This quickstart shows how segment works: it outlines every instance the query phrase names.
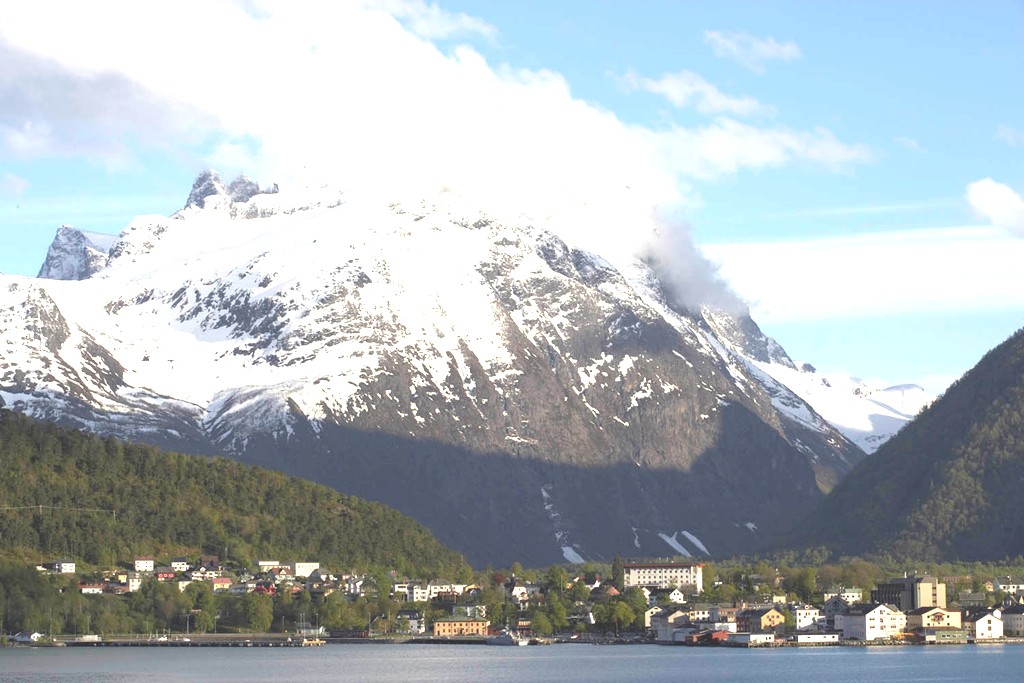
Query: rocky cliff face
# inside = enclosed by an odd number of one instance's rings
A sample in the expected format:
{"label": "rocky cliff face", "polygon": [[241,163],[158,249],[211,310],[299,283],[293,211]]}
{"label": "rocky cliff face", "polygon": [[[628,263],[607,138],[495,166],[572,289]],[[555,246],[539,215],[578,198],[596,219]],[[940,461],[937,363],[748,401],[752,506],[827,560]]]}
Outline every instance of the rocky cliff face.
{"label": "rocky cliff face", "polygon": [[211,169],[203,172],[196,179],[185,205],[186,210],[193,207],[201,209],[206,207],[207,199],[221,197],[231,202],[238,203],[244,203],[258,194],[272,194],[278,192],[276,183],[270,189],[261,190],[258,183],[248,178],[245,174],[241,174],[226,186],[216,171]]}
{"label": "rocky cliff face", "polygon": [[110,249],[115,240],[114,236],[82,231],[69,226],[60,226],[38,275],[39,278],[63,280],[84,280],[105,267]]}
{"label": "rocky cliff face", "polygon": [[50,283],[14,278],[0,279],[0,309],[6,317],[0,347],[0,403],[35,416],[190,452],[224,454],[327,483],[343,491],[388,503],[422,521],[442,540],[479,564],[542,563],[630,554],[723,555],[757,549],[808,509],[863,455],[806,404],[755,366],[752,358],[789,359],[749,318],[706,309],[699,314],[676,310],[667,301],[653,272],[636,259],[618,259],[615,265],[524,219],[500,219],[446,198],[384,201],[322,189],[304,194],[239,194],[235,202],[219,180],[199,178],[187,210],[168,220],[138,219],[123,232],[106,268],[88,281]]}

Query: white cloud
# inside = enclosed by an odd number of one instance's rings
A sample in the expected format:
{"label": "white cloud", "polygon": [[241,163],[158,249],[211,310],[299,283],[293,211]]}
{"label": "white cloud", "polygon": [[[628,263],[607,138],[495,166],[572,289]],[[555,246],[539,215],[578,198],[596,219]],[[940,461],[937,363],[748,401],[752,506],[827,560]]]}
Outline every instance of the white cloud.
{"label": "white cloud", "polygon": [[742,32],[719,31],[707,30],[705,34],[705,42],[710,45],[717,57],[733,60],[756,73],[764,73],[764,62],[776,60],[789,62],[801,58],[802,54],[798,45],[792,41],[780,43],[772,37],[761,38]]}
{"label": "white cloud", "polygon": [[430,40],[451,38],[455,36],[476,34],[492,40],[496,38],[498,32],[494,26],[477,18],[461,13],[449,12],[441,8],[435,3],[428,4],[422,0],[366,0],[365,4],[369,7],[380,7],[402,21],[405,26],[418,36]]}
{"label": "white cloud", "polygon": [[[350,187],[380,188],[399,197],[448,187],[496,212],[526,213],[540,223],[559,224],[566,239],[607,254],[640,253],[674,227],[652,218],[654,207],[695,201],[688,181],[803,161],[834,169],[871,159],[870,149],[841,142],[827,129],[756,128],[724,117],[702,127],[658,130],[625,124],[612,113],[574,97],[567,82],[556,72],[490,65],[478,52],[463,44],[446,53],[421,36],[495,35],[487,25],[421,2],[322,3],[249,0],[245,2],[186,0],[171,5],[123,0],[98,0],[92,3],[67,3],[57,23],[42,3],[0,3],[0,143],[25,155],[79,154],[114,162],[141,146],[163,146],[217,165],[225,174],[245,170],[264,183],[336,182]],[[691,78],[692,100],[709,111],[740,111],[754,102],[724,95],[709,84]],[[679,261],[697,268],[700,260],[683,257]]]}
{"label": "white cloud", "polygon": [[797,131],[783,127],[769,128],[758,128],[727,118],[720,118],[709,125],[697,128],[674,127],[666,131],[643,131],[643,135],[652,140],[652,146],[667,158],[666,163],[678,172],[694,178],[709,179],[738,172],[743,169],[759,169],[777,167],[799,160],[808,161],[836,170],[852,164],[870,161],[874,158],[871,149],[863,145],[848,145],[841,142],[829,130],[819,127],[811,131]]}
{"label": "white cloud", "polygon": [[701,245],[701,251],[720,268],[719,275],[750,304],[754,318],[761,324],[900,315],[921,312],[954,314],[960,312],[1024,310],[1024,288],[1020,288],[1020,263],[1024,262],[1024,243],[993,227],[963,227],[866,234],[827,239],[754,243]]}
{"label": "white cloud", "polygon": [[761,113],[771,113],[773,109],[750,97],[735,97],[724,94],[715,86],[692,71],[684,70],[678,72],[664,75],[658,79],[642,77],[631,71],[627,72],[619,81],[626,90],[641,90],[663,96],[677,108],[692,106],[703,114],[717,114],[724,113],[742,116]]}
{"label": "white cloud", "polygon": [[19,197],[30,187],[30,183],[22,178],[10,173],[5,173],[0,176],[0,196],[9,197]]}
{"label": "white cloud", "polygon": [[917,153],[924,153],[928,150],[922,146],[916,139],[908,137],[898,136],[893,139],[896,143],[908,150]]}
{"label": "white cloud", "polygon": [[131,165],[130,138],[137,144],[178,148],[196,140],[210,121],[203,122],[199,113],[155,96],[147,87],[112,69],[81,68],[71,60],[63,64],[47,55],[44,47],[37,51],[18,49],[3,32],[4,16],[6,8],[0,8],[0,76],[0,157],[27,159],[76,156],[89,158],[111,168],[123,168]]}
{"label": "white cloud", "polygon": [[996,182],[989,177],[969,184],[966,191],[966,199],[977,214],[988,219],[995,225],[1006,229],[1024,238],[1024,199],[1012,189],[1006,185]]}
{"label": "white cloud", "polygon": [[1001,123],[997,128],[994,139],[1004,143],[1012,147],[1024,146],[1024,132]]}

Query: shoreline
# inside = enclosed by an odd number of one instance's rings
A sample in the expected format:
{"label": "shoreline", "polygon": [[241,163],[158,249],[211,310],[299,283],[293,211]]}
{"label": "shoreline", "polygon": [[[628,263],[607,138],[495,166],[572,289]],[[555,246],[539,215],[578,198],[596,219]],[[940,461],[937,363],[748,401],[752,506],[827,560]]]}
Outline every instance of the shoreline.
{"label": "shoreline", "polygon": [[[215,634],[163,636],[113,636],[108,638],[78,637],[57,637],[52,640],[29,643],[8,642],[6,647],[165,647],[212,647],[261,648],[272,647],[315,648],[327,645],[476,645],[486,645],[486,639],[479,637],[450,638],[427,636],[403,636],[368,638],[344,637],[301,638],[286,634],[267,633],[263,634]],[[592,645],[603,646],[656,645],[670,647],[744,649],[862,647],[896,648],[922,646],[967,645],[1024,645],[1024,637],[975,640],[964,642],[931,643],[900,641],[841,641],[833,643],[800,643],[785,641],[769,644],[734,644],[722,643],[696,644],[630,640],[618,638],[578,639],[556,637],[532,638],[529,645]]]}

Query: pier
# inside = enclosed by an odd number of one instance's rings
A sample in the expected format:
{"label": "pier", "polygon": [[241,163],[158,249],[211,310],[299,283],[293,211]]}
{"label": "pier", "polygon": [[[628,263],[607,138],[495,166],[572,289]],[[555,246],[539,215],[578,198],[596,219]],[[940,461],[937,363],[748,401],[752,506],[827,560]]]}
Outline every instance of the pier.
{"label": "pier", "polygon": [[102,639],[70,639],[59,641],[59,644],[69,647],[264,647],[282,647],[303,648],[324,646],[327,641],[317,638],[294,638],[286,636],[276,636],[259,635],[252,637],[226,636],[163,637],[152,638],[148,637],[113,637]]}

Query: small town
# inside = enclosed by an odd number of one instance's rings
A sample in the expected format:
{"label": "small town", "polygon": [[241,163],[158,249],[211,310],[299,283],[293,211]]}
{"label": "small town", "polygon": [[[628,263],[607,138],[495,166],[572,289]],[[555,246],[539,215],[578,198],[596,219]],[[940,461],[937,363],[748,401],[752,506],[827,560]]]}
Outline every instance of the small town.
{"label": "small town", "polygon": [[[972,581],[981,590],[960,592],[950,601],[946,581],[934,576],[901,576],[868,587],[840,586],[823,589],[810,603],[785,590],[788,581],[780,572],[742,576],[758,597],[709,603],[703,564],[668,560],[613,562],[610,579],[591,572],[573,573],[558,565],[541,572],[513,568],[476,577],[477,582],[407,580],[391,572],[372,574],[332,573],[313,561],[258,560],[252,568],[221,561],[217,555],[194,557],[137,556],[118,569],[93,573],[80,573],[74,560],[64,559],[34,566],[38,578],[55,583],[62,594],[73,594],[72,611],[20,614],[21,621],[35,626],[4,636],[9,645],[137,645],[268,644],[321,645],[327,642],[427,642],[480,644],[625,643],[744,647],[940,644],[1024,642],[1024,581],[1006,576],[980,580],[969,577],[947,577],[961,585]],[[8,624],[20,609],[13,589],[6,598]],[[110,617],[127,607],[144,616],[127,621]],[[105,602],[84,610],[80,600]],[[711,581],[713,593],[721,593],[722,581]],[[91,624],[88,614],[100,614]],[[806,586],[807,569],[800,574]]]}

